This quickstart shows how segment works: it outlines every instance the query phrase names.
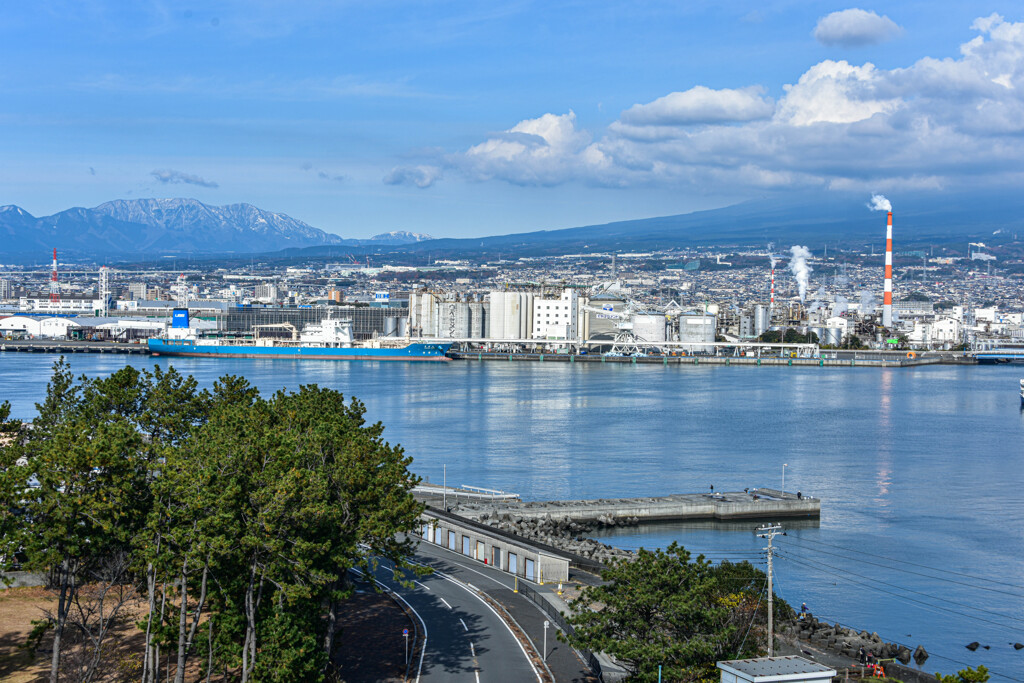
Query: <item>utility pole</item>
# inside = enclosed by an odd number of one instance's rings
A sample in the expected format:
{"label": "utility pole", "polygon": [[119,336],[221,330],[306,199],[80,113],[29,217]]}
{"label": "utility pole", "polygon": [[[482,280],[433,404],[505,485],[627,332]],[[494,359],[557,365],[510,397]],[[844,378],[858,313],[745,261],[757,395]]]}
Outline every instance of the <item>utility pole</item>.
{"label": "utility pole", "polygon": [[766,549],[768,567],[767,576],[768,606],[768,656],[772,658],[774,651],[773,616],[773,550],[772,539],[781,532],[781,526],[777,524],[770,524],[758,528],[756,532],[759,538],[766,538],[768,542]]}

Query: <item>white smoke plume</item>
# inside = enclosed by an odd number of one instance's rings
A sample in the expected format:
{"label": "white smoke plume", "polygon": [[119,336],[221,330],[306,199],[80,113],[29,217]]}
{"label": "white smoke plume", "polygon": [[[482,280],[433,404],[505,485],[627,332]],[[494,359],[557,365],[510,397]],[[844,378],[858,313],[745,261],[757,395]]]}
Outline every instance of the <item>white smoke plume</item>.
{"label": "white smoke plume", "polygon": [[799,294],[801,302],[805,301],[807,289],[809,281],[809,277],[813,269],[807,262],[807,259],[811,257],[811,253],[806,246],[793,245],[790,250],[792,255],[789,264],[789,269],[793,274],[797,282]]}
{"label": "white smoke plume", "polygon": [[879,211],[892,212],[892,207],[891,202],[883,195],[879,194],[873,194],[871,198],[870,202],[867,206],[873,211]]}
{"label": "white smoke plume", "polygon": [[771,267],[773,269],[776,267],[778,260],[774,254],[774,243],[770,242],[767,245],[768,256],[769,256]]}
{"label": "white smoke plume", "polygon": [[832,311],[834,316],[839,316],[848,312],[848,301],[843,295],[836,295]]}
{"label": "white smoke plume", "polygon": [[873,293],[865,290],[860,293],[860,305],[859,312],[861,316],[863,316],[874,313],[876,306],[876,300]]}

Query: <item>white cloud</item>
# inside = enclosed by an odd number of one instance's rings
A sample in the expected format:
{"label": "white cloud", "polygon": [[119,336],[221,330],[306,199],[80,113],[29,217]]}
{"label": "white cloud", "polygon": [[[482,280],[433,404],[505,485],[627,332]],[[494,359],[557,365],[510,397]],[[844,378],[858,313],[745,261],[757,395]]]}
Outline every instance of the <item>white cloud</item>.
{"label": "white cloud", "polygon": [[876,13],[856,8],[831,13],[819,20],[812,34],[822,44],[830,46],[836,45],[850,47],[878,44],[886,41],[902,33],[902,28],[887,16],[880,16]]}
{"label": "white cloud", "polygon": [[796,85],[783,86],[787,93],[778,110],[776,118],[794,125],[801,126],[822,122],[833,123],[851,123],[869,118],[877,113],[891,112],[900,106],[898,98],[880,98],[875,95],[875,87],[879,77],[873,65],[853,66],[844,61],[826,60],[816,65],[803,74]]}
{"label": "white cloud", "polygon": [[571,111],[563,116],[549,113],[537,118],[523,120],[510,129],[472,147],[451,161],[476,179],[500,178],[520,185],[549,185],[561,183],[578,168],[599,169],[608,163],[600,151],[590,145],[590,134],[576,129],[576,114]]}
{"label": "white cloud", "polygon": [[937,189],[972,179],[988,183],[1009,183],[1019,175],[1019,160],[1024,157],[1024,23],[1011,23],[996,14],[973,23],[978,36],[962,45],[958,58],[937,59],[926,57],[904,68],[881,69],[873,65],[826,60],[807,68],[773,105],[758,87],[722,91],[700,86],[631,107],[603,131],[580,130],[574,113],[544,115],[521,123],[445,160],[447,164],[473,180],[495,179],[517,184],[552,185],[573,181],[606,186],[662,185],[700,192],[743,189],[806,188]]}
{"label": "white cloud", "polygon": [[442,175],[442,171],[439,167],[428,165],[419,165],[417,166],[395,167],[382,179],[384,183],[390,185],[414,185],[419,188],[424,189],[431,187]]}
{"label": "white cloud", "polygon": [[622,113],[621,120],[626,125],[679,125],[750,121],[770,117],[774,110],[773,102],[763,95],[765,89],[756,86],[739,89],[728,89],[714,90],[701,85],[682,92],[674,92],[646,104],[637,104]]}
{"label": "white cloud", "polygon": [[189,184],[209,188],[219,188],[218,183],[207,180],[197,175],[191,174],[169,169],[159,169],[151,172],[150,175],[163,184]]}

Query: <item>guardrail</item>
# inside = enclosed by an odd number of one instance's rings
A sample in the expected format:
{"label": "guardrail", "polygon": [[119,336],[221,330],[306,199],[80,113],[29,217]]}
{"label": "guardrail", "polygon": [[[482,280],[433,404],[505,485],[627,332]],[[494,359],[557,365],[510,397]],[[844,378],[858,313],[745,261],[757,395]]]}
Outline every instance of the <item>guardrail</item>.
{"label": "guardrail", "polygon": [[[542,597],[533,587],[521,582],[518,589],[519,593],[525,597],[537,607],[564,633],[568,636],[574,635],[574,629],[566,620],[563,614],[556,609],[553,605]],[[586,649],[574,648],[579,653],[598,680],[604,682],[604,673],[601,665],[595,654]]]}

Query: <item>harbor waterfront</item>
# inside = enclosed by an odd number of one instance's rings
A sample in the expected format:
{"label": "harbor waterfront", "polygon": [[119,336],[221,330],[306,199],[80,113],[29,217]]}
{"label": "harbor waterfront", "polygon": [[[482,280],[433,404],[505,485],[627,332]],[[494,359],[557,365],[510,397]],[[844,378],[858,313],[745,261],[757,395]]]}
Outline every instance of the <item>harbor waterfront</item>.
{"label": "harbor waterfront", "polygon": [[[413,469],[433,483],[468,484],[519,493],[526,501],[659,496],[698,491],[739,491],[754,486],[781,488],[822,499],[820,520],[782,521],[788,536],[777,538],[776,592],[796,607],[805,602],[818,617],[879,633],[885,640],[924,645],[931,655],[924,670],[949,672],[981,664],[1010,679],[1024,679],[1024,655],[1007,644],[1024,640],[1024,432],[1019,389],[1020,367],[929,366],[884,368],[670,366],[635,364],[499,363],[403,364],[148,357],[131,355],[78,354],[67,357],[75,373],[102,377],[128,364],[140,367],[173,366],[207,386],[224,374],[243,375],[264,393],[314,383],[340,390],[365,402],[368,418],[386,424],[385,437],[415,458]],[[711,558],[760,561],[764,541],[753,536],[753,524],[741,521],[658,524],[594,531],[603,541],[626,548],[664,546],[674,540]],[[54,354],[0,353],[0,397],[11,402],[15,416],[30,419],[43,396]],[[974,640],[992,647],[971,652],[963,647]]]}

